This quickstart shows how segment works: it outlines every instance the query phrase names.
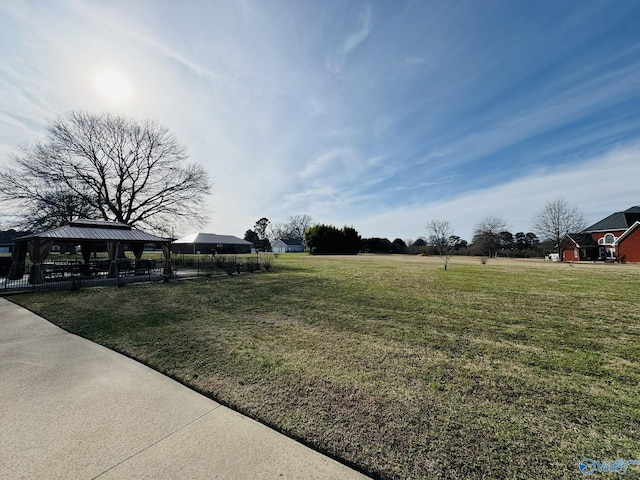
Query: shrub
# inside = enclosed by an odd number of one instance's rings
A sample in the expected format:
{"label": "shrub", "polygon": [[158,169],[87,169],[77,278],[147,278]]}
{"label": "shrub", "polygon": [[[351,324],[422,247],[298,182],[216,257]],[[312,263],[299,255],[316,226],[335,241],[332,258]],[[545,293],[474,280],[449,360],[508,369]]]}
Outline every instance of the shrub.
{"label": "shrub", "polygon": [[267,271],[271,269],[276,258],[274,254],[272,253],[266,252],[260,254],[260,262],[263,268]]}

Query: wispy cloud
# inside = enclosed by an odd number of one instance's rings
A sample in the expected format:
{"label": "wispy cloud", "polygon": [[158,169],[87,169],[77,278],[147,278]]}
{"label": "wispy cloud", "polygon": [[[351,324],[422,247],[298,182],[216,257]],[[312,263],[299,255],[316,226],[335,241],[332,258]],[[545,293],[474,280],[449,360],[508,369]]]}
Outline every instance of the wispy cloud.
{"label": "wispy cloud", "polygon": [[123,22],[122,16],[115,17],[110,10],[97,10],[94,5],[90,5],[83,2],[71,2],[71,8],[76,14],[85,18],[95,23],[103,25],[123,36],[128,37],[140,44],[148,47],[167,58],[176,62],[193,73],[205,79],[218,81],[233,82],[238,80],[234,74],[222,66],[220,66],[214,71],[202,65],[188,56],[181,53],[156,36],[143,33],[143,31],[128,24]]}
{"label": "wispy cloud", "polygon": [[338,74],[342,72],[346,60],[349,54],[368,37],[371,32],[373,27],[372,22],[372,13],[370,5],[366,4],[358,8],[358,18],[357,25],[354,31],[348,34],[338,47],[330,54],[326,60],[325,65],[328,70],[333,73]]}
{"label": "wispy cloud", "polygon": [[447,177],[435,179],[431,181],[418,183],[417,184],[413,184],[409,186],[401,186],[395,187],[395,191],[420,190],[424,189],[426,187],[431,187],[439,185],[448,184],[455,180],[455,176],[449,176]]}

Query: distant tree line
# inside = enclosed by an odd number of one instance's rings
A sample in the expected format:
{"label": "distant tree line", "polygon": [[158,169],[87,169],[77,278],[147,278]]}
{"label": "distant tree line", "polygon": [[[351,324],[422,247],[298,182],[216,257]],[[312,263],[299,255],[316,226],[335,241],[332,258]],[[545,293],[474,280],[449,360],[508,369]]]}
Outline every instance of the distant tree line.
{"label": "distant tree line", "polygon": [[481,235],[475,235],[471,243],[456,235],[434,237],[429,235],[413,240],[404,240],[396,238],[393,242],[386,238],[373,237],[362,239],[361,253],[390,254],[437,255],[448,252],[452,255],[461,255],[523,257],[541,256],[545,250],[555,250],[550,244],[541,242],[533,232],[518,232],[513,234],[505,229],[492,235],[485,234]]}
{"label": "distant tree line", "polygon": [[489,216],[477,223],[474,229],[474,234],[470,248],[470,254],[490,257],[497,256],[520,257],[538,256],[542,255],[540,240],[537,235],[531,232],[518,232],[514,235],[506,229],[506,223],[503,219],[493,216]]}
{"label": "distant tree line", "polygon": [[361,251],[364,253],[394,253],[399,254],[408,253],[408,248],[406,242],[398,237],[392,241],[386,238],[372,237],[374,238],[365,238],[362,240]]}
{"label": "distant tree line", "polygon": [[271,247],[271,242],[280,239],[297,239],[302,240],[308,252],[314,254],[347,254],[362,253],[385,254],[437,255],[443,258],[445,270],[451,255],[473,255],[487,257],[539,257],[553,251],[562,252],[567,233],[580,232],[585,226],[584,218],[578,209],[560,198],[548,203],[534,218],[534,229],[542,235],[541,240],[536,233],[520,231],[512,234],[507,228],[507,222],[503,219],[493,215],[483,218],[475,225],[471,242],[456,235],[450,223],[445,220],[433,220],[427,223],[425,236],[415,240],[396,238],[392,241],[387,238],[379,237],[362,238],[353,227],[344,227],[340,229],[331,225],[320,224],[312,225],[310,216],[305,214],[289,217],[288,222],[272,224],[265,217],[258,220],[253,229],[246,232],[245,239],[252,242],[257,249],[268,251]]}
{"label": "distant tree line", "polygon": [[[428,230],[428,234],[415,240],[396,238],[392,241],[387,238],[379,237],[361,238],[357,231],[351,227],[338,228],[331,225],[319,224],[293,228],[300,216],[294,216],[286,223],[276,224],[275,228],[271,225],[268,219],[264,217],[257,221],[253,228],[246,231],[244,239],[251,242],[257,251],[271,251],[271,244],[278,239],[301,239],[308,252],[314,254],[348,254],[361,253],[384,254],[439,255],[446,261],[450,255],[463,255],[519,257],[541,256],[545,251],[554,250],[553,246],[541,243],[537,236],[531,232],[518,232],[514,234],[503,228],[506,224],[499,219],[493,217],[479,222],[474,231],[474,236],[471,243],[452,233],[451,227],[445,228],[449,222],[441,221],[443,230]],[[305,219],[311,220],[305,214]]]}

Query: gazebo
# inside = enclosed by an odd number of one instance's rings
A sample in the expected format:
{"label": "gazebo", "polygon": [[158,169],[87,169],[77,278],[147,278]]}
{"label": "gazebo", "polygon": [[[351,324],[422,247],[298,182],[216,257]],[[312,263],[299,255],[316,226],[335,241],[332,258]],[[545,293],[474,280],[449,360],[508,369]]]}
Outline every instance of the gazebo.
{"label": "gazebo", "polygon": [[109,266],[108,277],[118,277],[118,253],[120,245],[125,244],[129,245],[137,261],[141,259],[145,244],[157,244],[161,245],[165,260],[164,274],[171,274],[171,240],[144,232],[122,223],[98,220],[77,220],[65,226],[16,238],[12,256],[12,264],[7,277],[10,280],[17,280],[22,278],[25,272],[25,260],[28,251],[32,264],[28,283],[35,284],[44,282],[44,277],[41,266],[48,256],[53,245],[57,242],[72,243],[80,245],[84,263],[89,264],[91,254],[99,244],[106,247],[109,260]]}

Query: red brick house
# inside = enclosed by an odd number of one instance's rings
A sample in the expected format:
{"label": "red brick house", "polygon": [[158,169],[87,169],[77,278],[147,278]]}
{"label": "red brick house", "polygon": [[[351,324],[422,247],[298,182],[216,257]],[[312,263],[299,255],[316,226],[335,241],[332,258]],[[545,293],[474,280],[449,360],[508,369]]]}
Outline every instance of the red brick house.
{"label": "red brick house", "polygon": [[622,212],[617,212],[594,224],[579,233],[567,235],[566,243],[563,255],[563,261],[573,261],[596,260],[622,263],[631,262],[640,262],[640,206],[634,206]]}

